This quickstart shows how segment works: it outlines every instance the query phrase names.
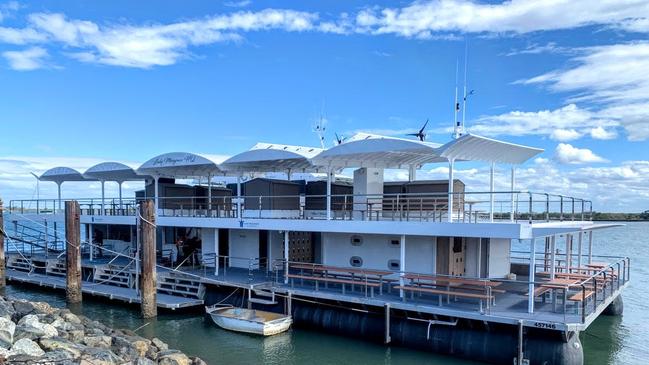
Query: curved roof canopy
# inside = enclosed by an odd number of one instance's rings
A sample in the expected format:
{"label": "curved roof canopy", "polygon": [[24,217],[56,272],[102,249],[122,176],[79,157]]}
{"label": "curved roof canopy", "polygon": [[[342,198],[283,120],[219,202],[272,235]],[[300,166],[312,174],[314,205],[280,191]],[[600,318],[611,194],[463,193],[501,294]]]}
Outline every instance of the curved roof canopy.
{"label": "curved roof canopy", "polygon": [[51,181],[60,184],[64,182],[71,181],[90,181],[95,179],[86,177],[76,170],[68,167],[61,167],[52,168],[44,172],[39,178],[39,180],[44,181]]}
{"label": "curved roof canopy", "polygon": [[209,175],[213,175],[224,174],[224,172],[219,166],[218,157],[185,152],[174,152],[164,154],[154,157],[143,164],[137,169],[138,173],[152,176],[176,178],[186,178],[203,177]]}
{"label": "curved roof canopy", "polygon": [[511,143],[470,134],[466,134],[442,146],[438,150],[439,156],[443,157],[450,160],[481,161],[512,164],[521,164],[542,152],[544,150],[535,148]]}
{"label": "curved roof canopy", "polygon": [[306,172],[319,172],[318,167],[313,165],[309,160],[324,150],[320,148],[264,143],[258,143],[249,150],[233,156],[222,163],[221,167],[229,172],[270,172],[283,171]]}
{"label": "curved roof canopy", "polygon": [[408,139],[360,133],[358,133],[345,142],[324,151],[313,158],[312,163],[318,166],[328,166],[332,168],[348,168],[365,167],[388,168],[404,168],[414,165],[418,166],[427,163],[447,161],[438,155],[437,150],[439,144]]}
{"label": "curved roof canopy", "polygon": [[84,174],[84,176],[93,178],[102,181],[111,181],[122,182],[132,180],[142,180],[146,178],[146,176],[140,175],[137,174],[134,169],[124,164],[117,162],[103,162],[89,168]]}

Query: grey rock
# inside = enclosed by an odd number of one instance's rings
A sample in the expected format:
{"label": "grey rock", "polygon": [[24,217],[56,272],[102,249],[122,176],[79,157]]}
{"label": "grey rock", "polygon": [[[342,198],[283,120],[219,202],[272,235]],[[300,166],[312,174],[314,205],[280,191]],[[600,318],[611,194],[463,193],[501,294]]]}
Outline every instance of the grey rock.
{"label": "grey rock", "polygon": [[76,315],[75,314],[70,312],[67,312],[62,314],[62,318],[67,322],[74,324],[80,324],[82,323],[80,318]]}
{"label": "grey rock", "polygon": [[175,352],[166,351],[159,355],[158,361],[158,365],[191,365],[192,361],[184,354],[177,351]]}
{"label": "grey rock", "polygon": [[18,320],[22,318],[24,316],[33,312],[34,311],[34,307],[30,302],[21,300],[16,300],[18,301],[14,301],[13,305],[14,309],[14,320]]}
{"label": "grey rock", "polygon": [[156,365],[156,362],[148,358],[144,357],[139,357],[134,361],[134,365]]}
{"label": "grey rock", "polygon": [[0,317],[0,347],[7,349],[11,348],[12,345],[16,327],[15,323],[5,317]]}
{"label": "grey rock", "polygon": [[83,340],[84,344],[90,347],[97,348],[101,348],[108,349],[111,347],[112,343],[112,338],[109,336],[86,336]]}
{"label": "grey rock", "polygon": [[83,354],[81,358],[81,364],[104,365],[116,365],[121,364],[125,361],[111,351],[106,349],[98,349],[88,348]]}
{"label": "grey rock", "polygon": [[42,358],[43,363],[49,361],[57,365],[63,365],[76,364],[77,362],[70,352],[62,350],[55,350],[46,353]]}
{"label": "grey rock", "polygon": [[198,357],[194,357],[193,359],[192,357],[192,365],[208,365],[205,361]]}
{"label": "grey rock", "polygon": [[81,342],[84,337],[86,337],[84,330],[71,330],[73,331],[69,331],[67,335],[67,339],[75,343],[77,343]]}
{"label": "grey rock", "polygon": [[32,314],[28,314],[21,319],[16,327],[15,336],[16,340],[24,338],[28,338],[34,340],[41,338],[50,338],[58,336],[58,330],[52,325],[40,322],[38,316]]}
{"label": "grey rock", "polygon": [[158,351],[164,351],[169,349],[168,345],[164,342],[158,338],[156,337],[151,340],[152,344],[160,350]]}
{"label": "grey rock", "polygon": [[56,308],[52,307],[48,303],[44,302],[33,302],[31,303],[33,307],[35,312],[39,314],[43,314],[50,315],[56,312],[57,310]]}
{"label": "grey rock", "polygon": [[76,344],[62,338],[43,338],[39,340],[41,347],[47,351],[54,351],[58,350],[67,352],[74,358],[79,358],[83,349],[85,349],[80,345]]}
{"label": "grey rock", "polygon": [[8,364],[37,364],[41,363],[42,359],[42,357],[21,354],[17,354],[15,355],[11,355],[7,358],[8,360]]}
{"label": "grey rock", "polygon": [[3,299],[4,300],[0,300],[0,317],[4,317],[8,319],[12,319],[15,314],[15,310],[11,302],[6,301]]}
{"label": "grey rock", "polygon": [[77,327],[71,323],[70,322],[66,322],[63,318],[59,317],[55,319],[50,323],[50,324],[55,328],[60,331],[71,331],[77,329]]}
{"label": "grey rock", "polygon": [[9,352],[9,356],[18,355],[27,355],[32,356],[39,357],[45,354],[45,353],[36,342],[26,338],[24,338],[15,342]]}

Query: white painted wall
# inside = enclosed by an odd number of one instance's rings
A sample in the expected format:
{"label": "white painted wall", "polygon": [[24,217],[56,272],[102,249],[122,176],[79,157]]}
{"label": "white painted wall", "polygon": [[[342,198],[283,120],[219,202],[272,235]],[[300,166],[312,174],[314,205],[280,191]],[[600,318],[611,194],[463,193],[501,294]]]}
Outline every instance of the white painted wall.
{"label": "white painted wall", "polygon": [[[236,267],[248,269],[249,267],[249,262],[248,258],[258,258],[259,254],[259,231],[255,230],[251,230],[231,229],[229,232],[229,245],[230,267]],[[259,268],[256,264],[253,268]]]}
{"label": "white painted wall", "polygon": [[[360,235],[363,239],[362,245],[356,246],[351,244],[352,234],[336,233],[323,233],[322,238],[322,246],[323,250],[322,261],[326,265],[349,267],[351,256],[360,256],[363,260],[363,268],[382,270],[388,270],[388,260],[400,260],[400,246],[391,244],[391,240],[400,241],[400,235]],[[435,259],[436,241],[434,237],[414,236],[406,236],[406,270],[411,272],[426,273],[434,273],[435,267]]]}
{"label": "white painted wall", "polygon": [[510,243],[510,239],[505,239],[491,238],[489,245],[489,278],[502,278],[510,273],[511,260]]}
{"label": "white painted wall", "polygon": [[216,247],[218,247],[218,229],[210,228],[203,228],[201,231],[201,237],[202,245],[201,250],[202,254],[202,258],[204,257],[208,259],[202,263],[209,267],[214,267],[215,265],[214,257],[212,256],[216,251]]}

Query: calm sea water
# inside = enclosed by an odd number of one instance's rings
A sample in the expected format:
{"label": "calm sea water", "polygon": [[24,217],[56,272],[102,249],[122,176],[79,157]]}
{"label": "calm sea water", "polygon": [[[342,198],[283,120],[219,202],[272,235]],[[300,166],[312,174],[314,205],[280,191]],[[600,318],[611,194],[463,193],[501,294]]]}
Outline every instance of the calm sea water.
{"label": "calm sea water", "polygon": [[[137,307],[128,307],[85,298],[82,307],[77,309],[85,315],[115,327],[134,329],[143,336],[161,338],[172,346],[192,355],[199,356],[211,364],[250,364],[254,363],[275,364],[425,364],[449,365],[473,364],[473,362],[395,347],[388,347],[359,340],[294,329],[284,334],[267,338],[261,338],[224,331],[214,325],[199,312],[192,314],[163,314],[153,321],[142,321]],[[586,364],[648,364],[649,358],[649,273],[649,223],[629,223],[625,226],[597,232],[594,236],[594,249],[596,253],[632,257],[632,285],[623,293],[625,310],[623,317],[600,317],[581,337],[584,348]],[[57,306],[65,306],[65,299],[62,292],[44,291],[12,285],[5,290],[7,294],[15,297],[48,302]]]}

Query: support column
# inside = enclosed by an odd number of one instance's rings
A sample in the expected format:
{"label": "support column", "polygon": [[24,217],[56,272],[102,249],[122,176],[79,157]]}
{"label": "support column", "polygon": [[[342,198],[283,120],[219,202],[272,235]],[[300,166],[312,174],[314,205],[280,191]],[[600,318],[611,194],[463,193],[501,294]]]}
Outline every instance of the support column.
{"label": "support column", "polygon": [[[118,181],[118,185],[119,199],[119,207],[121,211],[123,208],[122,191],[122,187],[123,181]],[[123,214],[122,212],[121,214]]]}
{"label": "support column", "polygon": [[[58,196],[58,209],[59,211],[62,209],[62,205],[61,188],[62,182],[57,182]],[[56,209],[55,210],[56,212]]]}
{"label": "support column", "polygon": [[478,239],[477,258],[477,275],[476,275],[479,279],[481,276],[481,261],[482,257],[481,252],[482,242],[482,238],[480,238]]}
{"label": "support column", "polygon": [[219,268],[220,262],[219,258],[220,254],[220,238],[219,229],[215,227],[215,235],[214,239],[215,245],[214,244],[215,262],[215,276],[218,276],[219,272]]}
{"label": "support column", "polygon": [[88,224],[89,229],[88,231],[89,253],[89,257],[90,261],[93,261],[94,252],[93,231],[93,226],[92,224]]}
{"label": "support column", "polygon": [[578,234],[578,251],[577,266],[578,270],[581,270],[582,264],[582,238],[583,234],[584,233],[580,232]]}
{"label": "support column", "polygon": [[4,215],[3,217],[4,212],[3,203],[2,199],[0,199],[0,288],[4,288],[6,286],[5,269],[5,240],[4,219]]}
{"label": "support column", "polygon": [[103,180],[101,180],[101,215],[106,215],[105,206],[105,181]]}
{"label": "support column", "polygon": [[[399,280],[400,286],[404,286],[405,284],[405,279],[404,277],[406,269],[406,237],[405,235],[401,235],[400,240],[400,276]],[[400,297],[403,298],[405,294],[403,290],[404,289],[400,289]]]}
{"label": "support column", "polygon": [[241,191],[241,183],[242,177],[238,175],[237,180],[237,218],[241,220],[242,220],[242,216]]}
{"label": "support column", "polygon": [[66,201],[65,206],[65,221],[66,243],[66,298],[68,303],[79,303],[82,301],[81,280],[81,261],[80,238],[80,209],[77,201]]}
{"label": "support column", "polygon": [[160,207],[159,202],[159,178],[158,176],[154,176],[154,203],[156,211],[156,216],[158,207]]}
{"label": "support column", "polygon": [[208,202],[207,207],[208,211],[207,216],[210,217],[211,217],[212,211],[212,198],[211,179],[212,179],[210,174],[209,173],[207,177],[208,181],[207,185],[208,187]]}
{"label": "support column", "polygon": [[589,231],[589,235],[588,252],[588,263],[591,264],[592,264],[592,254],[593,236],[593,230]]}
{"label": "support column", "polygon": [[141,308],[141,313],[144,318],[152,318],[157,316],[156,291],[157,282],[156,273],[156,237],[155,214],[155,204],[150,200],[146,200],[140,203],[140,209],[141,221],[139,226],[141,239],[141,261],[142,259],[140,282]]}
{"label": "support column", "polygon": [[535,298],[534,293],[535,287],[534,283],[535,279],[535,266],[536,262],[535,257],[535,244],[536,240],[531,238],[530,243],[530,260],[528,280],[529,281],[528,296],[528,313],[534,313],[534,304]]}
{"label": "support column", "polygon": [[493,222],[494,218],[494,213],[495,203],[494,199],[495,183],[494,177],[495,173],[495,163],[493,162],[491,163],[490,172],[490,222]]}
{"label": "support column", "polygon": [[[332,186],[331,188],[332,182],[332,171],[328,169],[327,175],[326,202],[326,214],[327,220],[331,220],[332,216],[331,215],[331,196]],[[353,207],[352,209],[352,215],[353,213]]]}
{"label": "support column", "polygon": [[556,265],[556,235],[551,236],[551,254],[550,275],[550,279],[553,280],[555,279]]}
{"label": "support column", "polygon": [[411,182],[415,181],[416,179],[416,170],[417,166],[415,165],[410,165],[408,171],[408,181]]}
{"label": "support column", "polygon": [[448,218],[448,222],[452,222],[453,213],[454,189],[453,185],[454,179],[454,160],[450,158],[449,162],[448,195],[448,214],[447,212]]}
{"label": "support column", "polygon": [[566,272],[569,273],[573,270],[571,270],[572,264],[572,238],[571,234],[566,234],[565,236],[566,240],[565,245],[565,262]]}
{"label": "support column", "polygon": [[285,230],[284,235],[284,269],[285,273],[284,278],[284,283],[288,285],[288,281],[289,261],[289,232]]}
{"label": "support column", "polygon": [[515,221],[515,216],[516,208],[515,203],[516,205],[515,198],[516,194],[515,193],[515,166],[511,166],[511,186],[510,184],[511,191],[511,204],[510,221],[513,222]]}

